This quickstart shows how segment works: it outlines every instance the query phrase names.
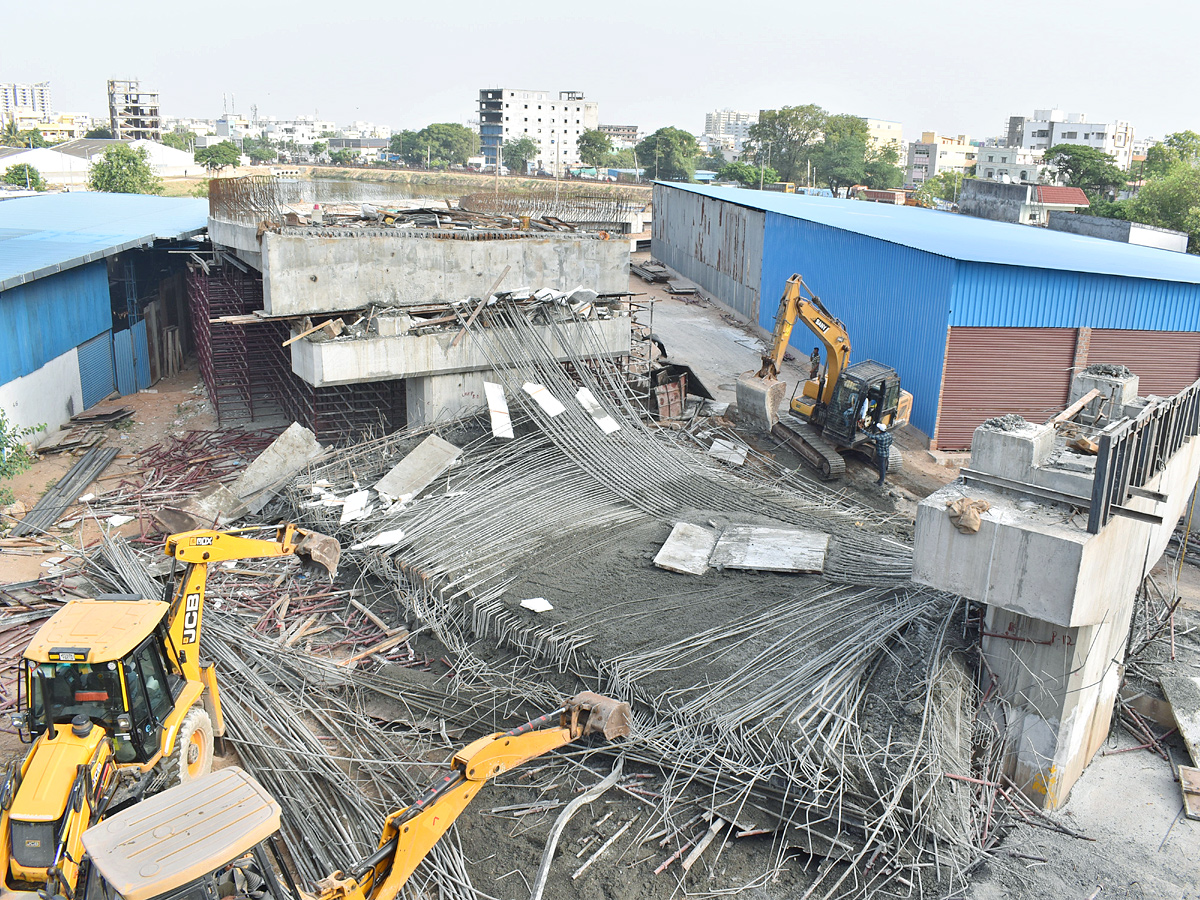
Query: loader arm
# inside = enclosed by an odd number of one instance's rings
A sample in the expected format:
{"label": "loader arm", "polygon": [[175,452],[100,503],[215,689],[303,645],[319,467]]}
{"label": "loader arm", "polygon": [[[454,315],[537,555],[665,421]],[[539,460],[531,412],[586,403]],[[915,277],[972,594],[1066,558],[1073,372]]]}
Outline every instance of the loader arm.
{"label": "loader arm", "polygon": [[[486,782],[505,772],[587,735],[599,733],[609,740],[629,734],[629,705],[586,691],[569,700],[563,708],[510,731],[480,738],[456,752],[448,772],[425,792],[414,805],[394,812],[385,821],[378,851],[347,874],[338,871],[321,882],[317,900],[393,900],[421,861],[462,813]],[[558,727],[544,727],[557,716]]]}

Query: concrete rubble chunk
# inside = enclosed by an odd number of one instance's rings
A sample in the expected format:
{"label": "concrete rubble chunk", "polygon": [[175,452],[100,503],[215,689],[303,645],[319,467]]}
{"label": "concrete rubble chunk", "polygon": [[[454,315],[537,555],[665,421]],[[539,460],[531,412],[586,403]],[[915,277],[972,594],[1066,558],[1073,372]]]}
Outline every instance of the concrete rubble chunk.
{"label": "concrete rubble chunk", "polygon": [[747,525],[729,525],[722,531],[709,560],[713,567],[784,572],[803,572],[818,573],[823,571],[830,538],[828,534],[803,529],[770,527]]}
{"label": "concrete rubble chunk", "polygon": [[374,489],[382,496],[391,501],[406,503],[416,497],[457,462],[462,453],[462,449],[432,433],[427,437],[374,485]]}
{"label": "concrete rubble chunk", "polygon": [[235,496],[253,513],[260,511],[280,487],[292,476],[324,454],[325,450],[317,440],[313,432],[298,423],[294,422],[248,466],[230,488]]}
{"label": "concrete rubble chunk", "polygon": [[740,466],[744,464],[747,455],[748,447],[720,438],[714,440],[707,454],[712,457],[735,466]]}
{"label": "concrete rubble chunk", "polygon": [[683,574],[704,575],[709,569],[708,560],[716,544],[717,536],[715,532],[700,526],[684,522],[675,523],[670,535],[654,558],[654,564],[660,568]]}

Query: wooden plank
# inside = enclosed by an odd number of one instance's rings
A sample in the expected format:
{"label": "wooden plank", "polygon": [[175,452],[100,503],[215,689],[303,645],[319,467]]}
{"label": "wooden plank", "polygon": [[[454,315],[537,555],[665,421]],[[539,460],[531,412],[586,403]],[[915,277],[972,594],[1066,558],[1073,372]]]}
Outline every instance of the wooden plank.
{"label": "wooden plank", "polygon": [[480,303],[473,312],[463,327],[451,342],[451,348],[456,347],[459,342],[473,324],[480,313],[487,305],[489,301],[505,278],[511,270],[511,265],[507,265],[491,288]]}
{"label": "wooden plank", "polygon": [[708,571],[708,562],[716,543],[717,536],[714,532],[700,526],[684,522],[677,522],[670,535],[654,558],[654,564],[660,568],[683,574],[702,575]]}
{"label": "wooden plank", "polygon": [[407,640],[409,636],[409,631],[403,630],[398,633],[342,661],[340,665],[349,666],[376,653],[379,653],[391,649]]}
{"label": "wooden plank", "polygon": [[435,435],[429,435],[373,486],[376,491],[387,498],[405,503],[417,496],[456,463],[462,453],[462,449]]}
{"label": "wooden plank", "polygon": [[1167,700],[1171,705],[1176,725],[1194,764],[1200,766],[1200,676],[1173,676],[1160,678],[1160,685]]}
{"label": "wooden plank", "polygon": [[1054,426],[1068,421],[1077,414],[1092,401],[1101,395],[1098,389],[1092,389],[1050,420],[1047,424]]}
{"label": "wooden plank", "polygon": [[1200,768],[1180,765],[1178,768],[1179,778],[1183,800],[1184,813],[1189,819],[1200,820]]}
{"label": "wooden plank", "polygon": [[709,561],[713,567],[788,572],[822,572],[830,538],[828,534],[797,528],[783,528],[746,525],[729,525],[723,530]]}
{"label": "wooden plank", "polygon": [[286,347],[293,343],[318,331],[325,329],[331,338],[337,336],[344,328],[344,323],[342,319],[338,318],[329,320],[305,330],[283,342],[280,347]]}

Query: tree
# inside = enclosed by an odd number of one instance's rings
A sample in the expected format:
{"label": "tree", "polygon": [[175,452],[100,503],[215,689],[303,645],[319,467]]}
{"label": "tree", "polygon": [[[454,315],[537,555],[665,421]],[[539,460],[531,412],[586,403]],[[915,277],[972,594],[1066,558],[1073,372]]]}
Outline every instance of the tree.
{"label": "tree", "polygon": [[836,197],[842,189],[857,184],[863,183],[866,177],[866,161],[869,132],[865,123],[860,117],[847,114],[839,114],[826,117],[823,141],[816,149],[812,160],[817,179],[827,185]]}
{"label": "tree", "polygon": [[419,155],[419,161],[442,161],[446,164],[465,166],[469,158],[479,152],[479,135],[462,125],[450,123],[434,123],[418,132],[415,139],[416,149]]}
{"label": "tree", "polygon": [[964,173],[951,170],[945,170],[926,180],[922,185],[929,193],[932,198],[939,199],[948,203],[955,203],[961,194],[963,182],[969,177]]}
{"label": "tree", "polygon": [[502,156],[503,164],[512,172],[527,173],[529,161],[536,158],[538,147],[536,143],[526,135],[518,139],[512,139],[505,142],[502,149]]}
{"label": "tree", "polygon": [[706,155],[698,157],[695,164],[697,170],[706,170],[719,172],[728,162],[719,148],[714,147],[711,152]]}
{"label": "tree", "polygon": [[327,148],[327,144],[325,142],[317,141],[311,145],[311,152],[314,157],[319,157],[324,154]]}
{"label": "tree", "polygon": [[598,130],[585,130],[576,141],[580,159],[585,165],[599,167],[603,162],[604,158],[612,149],[612,140],[608,135]]}
{"label": "tree", "polygon": [[864,182],[870,189],[887,190],[899,187],[904,183],[904,172],[899,163],[899,150],[893,141],[881,146],[869,146],[866,154],[864,172]]}
{"label": "tree", "polygon": [[19,163],[9,167],[4,176],[4,183],[15,185],[38,191],[44,191],[46,186],[40,173],[35,167],[24,163]]}
{"label": "tree", "polygon": [[41,133],[35,129],[20,130],[17,125],[15,119],[9,119],[0,135],[0,144],[13,147],[28,148],[43,148],[49,146]]}
{"label": "tree", "polygon": [[1110,193],[1127,182],[1127,174],[1116,165],[1113,157],[1099,149],[1083,145],[1059,144],[1045,151],[1045,161],[1057,179],[1072,187],[1079,187],[1092,196]]}
{"label": "tree", "polygon": [[230,141],[226,140],[210,146],[197,149],[194,154],[195,161],[210,170],[216,170],[226,166],[236,166],[240,163],[241,153],[236,145]]}
{"label": "tree", "polygon": [[757,188],[761,184],[765,185],[774,183],[780,180],[778,174],[773,167],[761,167],[741,162],[726,163],[718,172],[716,177],[723,181],[736,181],[744,186]]}
{"label": "tree", "polygon": [[1127,211],[1129,220],[1189,233],[1188,253],[1200,253],[1200,166],[1180,162],[1176,164],[1166,176],[1149,181],[1128,204]]}
{"label": "tree", "polygon": [[807,184],[809,165],[820,143],[829,114],[815,103],[801,106],[784,107],[778,110],[762,110],[758,123],[749,128],[749,137],[742,154],[743,161],[748,158],[756,163],[761,160],[775,167],[782,181]]}
{"label": "tree", "polygon": [[330,153],[330,160],[334,165],[341,166],[347,166],[352,164],[357,159],[356,154],[347,149],[340,149]]}
{"label": "tree", "polygon": [[695,161],[700,152],[695,138],[691,133],[669,126],[659,129],[639,143],[635,149],[636,158],[640,166],[646,169],[656,180],[691,181],[695,171]]}
{"label": "tree", "polygon": [[106,126],[98,126],[89,130],[85,133],[84,138],[89,139],[113,139],[114,135],[111,129]]}
{"label": "tree", "polygon": [[1200,135],[1193,131],[1188,130],[1169,135],[1162,141],[1149,148],[1147,152],[1144,173],[1147,178],[1163,177],[1169,174],[1176,163],[1183,162],[1192,165],[1200,164]]}
{"label": "tree", "polygon": [[124,193],[157,194],[163,191],[161,180],[150,167],[145,147],[134,148],[121,142],[107,148],[100,159],[91,164],[88,185],[93,191]]}
{"label": "tree", "polygon": [[167,146],[186,152],[192,152],[197,136],[194,132],[188,131],[179,132],[175,131],[162,134],[162,143]]}
{"label": "tree", "polygon": [[407,163],[414,164],[420,161],[424,161],[425,148],[421,146],[418,151],[417,140],[417,132],[410,130],[405,130],[390,136],[389,142],[389,152],[398,156]]}
{"label": "tree", "polygon": [[261,163],[277,161],[279,155],[278,150],[274,147],[269,139],[248,137],[243,139],[242,152],[254,162]]}

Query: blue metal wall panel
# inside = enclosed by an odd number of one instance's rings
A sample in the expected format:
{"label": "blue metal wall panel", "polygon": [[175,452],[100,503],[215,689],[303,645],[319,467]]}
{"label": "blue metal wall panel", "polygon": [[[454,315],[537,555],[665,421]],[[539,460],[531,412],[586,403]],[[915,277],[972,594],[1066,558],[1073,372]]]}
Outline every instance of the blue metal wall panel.
{"label": "blue metal wall panel", "polygon": [[96,337],[80,345],[78,349],[78,361],[82,390],[83,406],[86,411],[112,393],[115,388],[115,375],[111,331],[106,331]]}
{"label": "blue metal wall panel", "polygon": [[137,389],[136,376],[133,353],[132,331],[128,330],[117,332],[113,335],[113,352],[116,371],[117,389],[122,396],[136,393]]}
{"label": "blue metal wall panel", "polygon": [[1166,331],[1200,331],[1200,285],[1085,273],[968,262],[959,262],[951,301],[950,324],[954,326],[989,327],[1082,327]]}
{"label": "blue metal wall panel", "polygon": [[72,269],[0,292],[0,385],[32,373],[53,359],[111,327],[112,318],[106,265],[101,261]]}
{"label": "blue metal wall panel", "polygon": [[141,390],[150,387],[150,372],[147,327],[146,321],[142,320],[131,326],[136,382],[137,389]]}
{"label": "blue metal wall panel", "polygon": [[[852,361],[871,358],[896,368],[905,387],[914,394],[913,425],[931,437],[935,427],[946,342],[948,307],[956,263],[943,257],[801,219],[768,212],[763,246],[762,291],[759,324],[770,331],[787,278],[797,272],[846,326],[852,338]],[[816,341],[807,329],[796,329],[790,344],[805,357]]]}

